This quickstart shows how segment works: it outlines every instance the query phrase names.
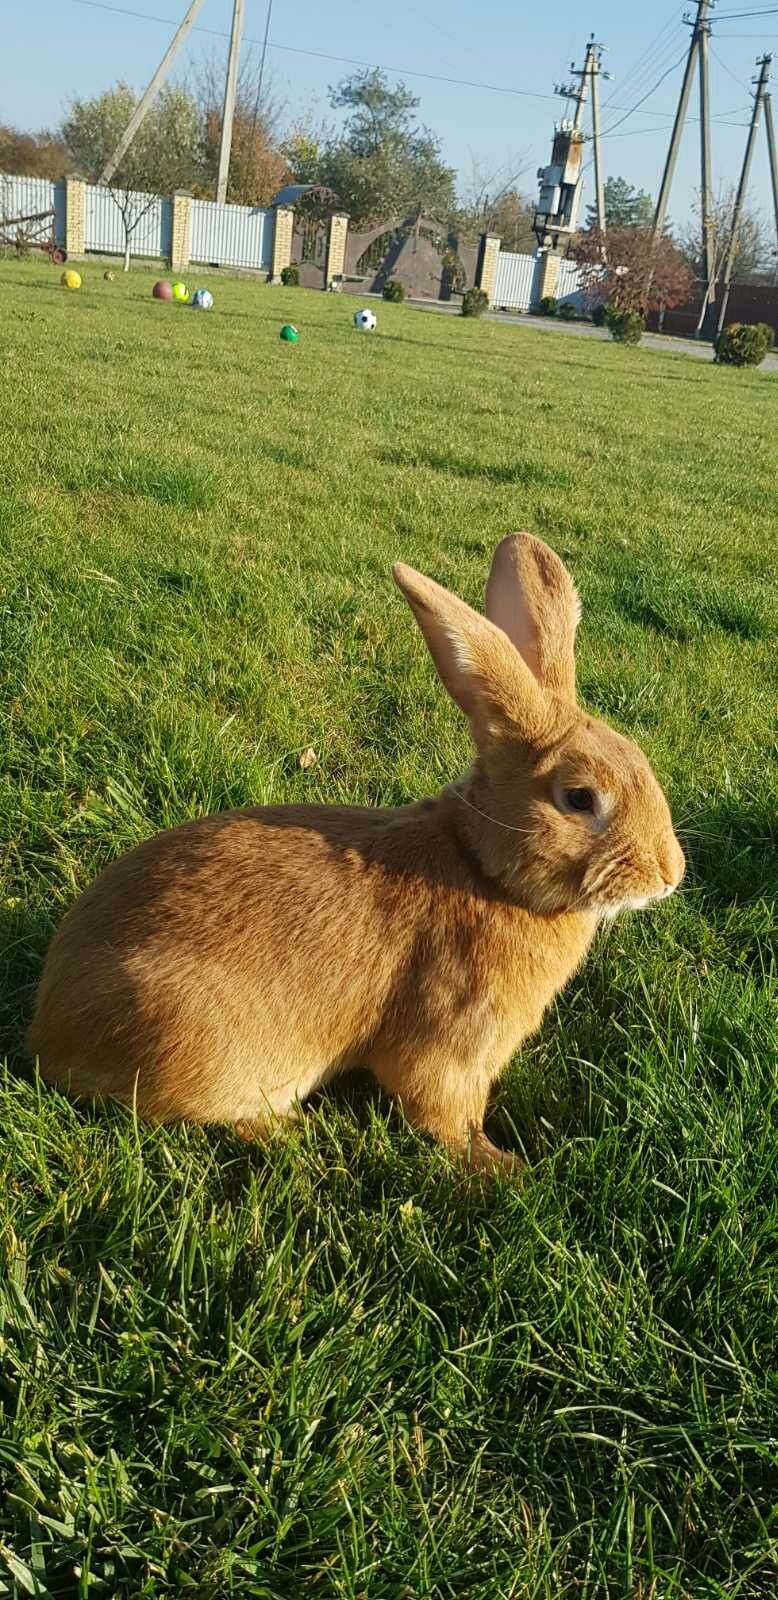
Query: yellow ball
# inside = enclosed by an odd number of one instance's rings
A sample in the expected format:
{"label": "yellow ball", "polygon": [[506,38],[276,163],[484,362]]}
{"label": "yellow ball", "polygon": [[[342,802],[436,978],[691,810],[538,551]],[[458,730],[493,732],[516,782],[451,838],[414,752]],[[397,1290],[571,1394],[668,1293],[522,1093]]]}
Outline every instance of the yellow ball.
{"label": "yellow ball", "polygon": [[76,290],[80,288],[82,281],[78,272],[71,269],[67,269],[62,273],[60,281],[62,286],[71,290]]}
{"label": "yellow ball", "polygon": [[174,282],[172,286],[172,291],[173,299],[180,303],[187,303],[190,298],[190,292],[187,286],[181,282]]}

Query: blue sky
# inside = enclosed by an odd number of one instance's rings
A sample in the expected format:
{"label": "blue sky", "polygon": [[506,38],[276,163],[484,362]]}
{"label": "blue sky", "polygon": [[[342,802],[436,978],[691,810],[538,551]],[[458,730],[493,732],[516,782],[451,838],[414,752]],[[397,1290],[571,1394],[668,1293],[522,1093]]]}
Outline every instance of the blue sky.
{"label": "blue sky", "polygon": [[[287,104],[289,118],[308,107],[325,115],[327,86],[352,69],[306,51],[386,65],[421,96],[421,118],[441,137],[445,156],[466,176],[475,161],[489,178],[525,165],[523,186],[535,192],[535,168],[548,157],[552,124],[562,105],[552,97],[553,84],[566,76],[572,59],[579,61],[591,30],[608,46],[605,64],[613,80],[603,86],[605,133],[682,57],[688,40],[681,3],[651,11],[610,0],[594,0],[586,11],[574,0],[555,0],[553,7],[484,0],[477,13],[466,0],[450,0],[445,9],[430,0],[394,0],[371,11],[355,0],[274,0],[270,58],[274,90]],[[121,77],[142,89],[162,54],[173,27],[67,0],[6,0],[0,93],[0,120],[31,126],[55,125],[70,94],[90,95]],[[771,0],[719,0],[713,40],[712,88],[714,170],[717,181],[731,182],[737,174],[745,138],[754,58],[764,48],[778,50],[778,16],[722,18],[768,6]],[[615,129],[604,146],[606,173],[620,174],[655,193],[662,164],[681,74],[679,65],[640,109]],[[687,127],[671,208],[672,218],[682,220],[698,185],[697,122]],[[763,129],[752,175],[751,198],[768,217],[772,208]],[[185,8],[185,0],[115,0],[129,10],[177,23]],[[179,72],[227,46],[222,39],[202,30],[189,35]],[[197,27],[219,33],[228,31],[232,0],[205,0]],[[414,70],[527,92],[523,96],[424,80]],[[265,0],[247,0],[246,41],[262,39]]]}

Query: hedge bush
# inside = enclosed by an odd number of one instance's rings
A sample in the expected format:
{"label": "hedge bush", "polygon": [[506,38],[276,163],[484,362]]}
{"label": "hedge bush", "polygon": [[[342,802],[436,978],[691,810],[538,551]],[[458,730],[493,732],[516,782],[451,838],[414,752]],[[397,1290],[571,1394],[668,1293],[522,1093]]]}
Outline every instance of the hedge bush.
{"label": "hedge bush", "polygon": [[557,314],[560,320],[569,321],[577,320],[578,316],[578,312],[575,306],[569,302],[564,302],[558,308]]}
{"label": "hedge bush", "polygon": [[774,345],[774,333],[772,328],[764,323],[731,323],[723,329],[715,344],[715,359],[718,363],[734,365],[739,367],[760,365]]}
{"label": "hedge bush", "polygon": [[479,317],[488,309],[489,303],[488,295],[482,290],[478,288],[471,288],[462,295],[462,315],[468,317]]}
{"label": "hedge bush", "polygon": [[280,276],[282,285],[286,287],[299,287],[299,268],[297,264],[293,263],[287,265],[282,268]]}
{"label": "hedge bush", "polygon": [[645,319],[642,313],[633,310],[617,311],[611,309],[605,323],[612,337],[615,341],[630,345],[638,345],[645,330]]}
{"label": "hedge bush", "polygon": [[405,297],[405,288],[401,281],[394,279],[387,279],[383,286],[382,294],[385,301],[393,303],[399,303],[403,301]]}
{"label": "hedge bush", "polygon": [[552,317],[557,315],[558,306],[558,302],[556,297],[552,295],[546,295],[541,298],[538,304],[537,311],[539,315]]}

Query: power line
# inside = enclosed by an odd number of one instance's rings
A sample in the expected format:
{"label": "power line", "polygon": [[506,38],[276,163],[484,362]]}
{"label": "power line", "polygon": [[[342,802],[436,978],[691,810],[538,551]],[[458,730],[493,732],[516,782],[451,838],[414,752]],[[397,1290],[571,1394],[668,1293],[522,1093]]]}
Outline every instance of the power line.
{"label": "power line", "polygon": [[[621,134],[603,133],[602,138],[609,137],[616,137],[620,138],[638,136],[643,136],[656,132],[666,131],[666,125],[658,124],[651,128],[642,128]],[[749,126],[744,122],[733,122],[726,119],[730,116],[736,115],[734,111],[712,118],[711,121],[721,126],[734,127]],[[688,117],[687,125],[693,125],[699,123],[699,117]],[[744,112],[750,108],[744,107],[739,109]]]}
{"label": "power line", "polygon": [[778,14],[778,7],[774,7],[761,10],[752,10],[729,13],[723,13],[715,19],[716,22],[732,20],[739,21],[756,17],[775,15]]}
{"label": "power line", "polygon": [[[647,68],[632,86],[627,105],[638,102],[644,93],[648,92],[651,84],[665,69],[670,68],[682,45],[682,40],[674,34],[661,51],[647,64]],[[609,108],[613,112],[626,109],[624,104],[619,105],[613,96],[609,102]]]}
{"label": "power line", "polygon": [[659,60],[670,44],[670,39],[663,36],[675,31],[678,26],[674,13],[664,25],[645,50],[627,70],[623,77],[619,80],[619,87],[615,88],[604,103],[603,110],[610,106],[615,96],[621,92],[627,92],[628,85],[635,90],[651,72],[655,70]]}
{"label": "power line", "polygon": [[268,0],[260,61],[251,127],[250,137],[246,143],[243,176],[244,189],[249,175],[249,167],[256,134],[262,97],[270,25],[272,13],[273,0]]}
{"label": "power line", "polygon": [[686,57],[686,51],[684,55],[665,70],[656,82],[620,119],[604,132],[603,137],[609,136],[640,108],[656,91],[665,80],[669,76],[682,64]]}
{"label": "power line", "polygon": [[733,72],[724,59],[722,58],[711,44],[711,53],[716,61],[736,84],[750,94],[749,86]]}
{"label": "power line", "polygon": [[[345,65],[368,69],[376,67],[380,70],[406,77],[415,77],[430,81],[523,98],[554,101],[559,98],[555,95],[436,74],[432,74],[405,67],[401,68],[390,65],[280,44],[268,41],[268,49],[287,53],[292,53]],[[111,4],[106,0],[71,0],[75,4],[169,27],[175,25],[170,19]],[[192,30],[221,39],[229,38],[229,32],[196,25]],[[628,116],[636,113],[653,92],[653,88],[634,106],[628,109],[613,104],[613,110],[625,110]],[[655,111],[640,113],[644,115],[670,117],[671,113]],[[245,43],[261,48],[262,40],[246,38]]]}
{"label": "power line", "polygon": [[[267,47],[272,50],[308,56],[314,58],[367,69],[374,68],[408,77],[417,77],[432,81],[525,98],[556,100],[556,95],[467,80],[352,58],[348,58],[333,54],[269,42]],[[169,27],[174,25],[171,19],[149,14],[110,4],[105,0],[73,0],[73,3]],[[199,26],[192,30],[217,38],[228,38],[229,34],[224,30],[217,30]],[[247,38],[245,42],[261,48],[262,40]]]}

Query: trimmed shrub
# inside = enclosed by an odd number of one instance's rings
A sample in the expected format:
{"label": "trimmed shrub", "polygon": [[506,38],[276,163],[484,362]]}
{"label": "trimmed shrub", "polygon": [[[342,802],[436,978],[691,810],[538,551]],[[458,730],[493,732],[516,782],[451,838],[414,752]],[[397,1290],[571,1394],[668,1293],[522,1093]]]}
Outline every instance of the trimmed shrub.
{"label": "trimmed shrub", "polygon": [[546,295],[541,298],[537,307],[537,313],[542,316],[553,317],[557,315],[558,307],[558,302],[556,297],[552,295]]}
{"label": "trimmed shrub", "polygon": [[645,330],[645,319],[641,312],[628,310],[624,311],[618,311],[611,309],[607,318],[606,324],[612,337],[615,341],[630,345],[638,345]]}
{"label": "trimmed shrub", "polygon": [[723,329],[715,344],[715,359],[718,363],[734,365],[739,367],[760,365],[774,345],[774,331],[769,325],[762,323],[731,323]]}
{"label": "trimmed shrub", "polygon": [[612,307],[606,302],[601,302],[593,308],[591,321],[595,326],[600,328],[608,326],[609,321],[612,311]]}
{"label": "trimmed shrub", "polygon": [[401,303],[405,297],[405,288],[401,281],[394,279],[387,279],[383,286],[382,293],[384,301],[392,303]]}
{"label": "trimmed shrub", "polygon": [[557,314],[560,320],[570,322],[578,319],[578,312],[575,306],[569,302],[564,302],[559,306]]}
{"label": "trimmed shrub", "polygon": [[297,264],[293,263],[287,265],[282,268],[280,276],[282,285],[286,287],[299,287],[299,268]]}
{"label": "trimmed shrub", "polygon": [[468,317],[479,317],[488,309],[489,301],[487,294],[479,288],[471,288],[462,295],[462,315]]}

